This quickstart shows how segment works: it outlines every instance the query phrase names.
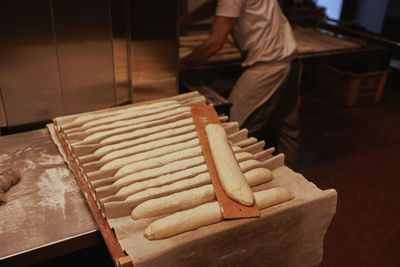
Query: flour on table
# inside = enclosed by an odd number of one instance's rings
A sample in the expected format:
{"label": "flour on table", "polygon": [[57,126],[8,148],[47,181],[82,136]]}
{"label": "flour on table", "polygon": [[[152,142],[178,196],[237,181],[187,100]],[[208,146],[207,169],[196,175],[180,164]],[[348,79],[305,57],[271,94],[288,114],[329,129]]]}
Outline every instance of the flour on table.
{"label": "flour on table", "polygon": [[[15,233],[20,230],[18,224],[23,224],[26,218],[27,218],[27,214],[25,212],[22,204],[20,200],[16,199],[13,200],[7,203],[8,204],[2,208],[7,208],[9,212],[9,216],[7,216],[8,218],[1,219],[0,222],[0,234],[4,232],[5,233]],[[14,223],[10,223],[9,218],[10,219],[11,217]]]}
{"label": "flour on table", "polygon": [[66,202],[65,195],[67,193],[77,193],[79,190],[77,186],[74,186],[74,178],[70,176],[69,170],[64,167],[57,167],[55,168],[46,169],[39,177],[38,188],[39,186],[39,195],[44,199],[38,203],[43,207],[54,209],[62,209],[64,217],[65,215],[65,206]]}
{"label": "flour on table", "polygon": [[0,154],[0,162],[3,162],[7,160],[11,159],[11,156],[8,154]]}
{"label": "flour on table", "polygon": [[23,160],[24,164],[22,165],[24,166],[21,171],[21,173],[26,171],[35,169],[36,167],[35,163],[31,160]]}
{"label": "flour on table", "polygon": [[61,164],[65,162],[61,156],[62,155],[51,155],[41,151],[40,156],[37,160],[39,165],[48,165]]}

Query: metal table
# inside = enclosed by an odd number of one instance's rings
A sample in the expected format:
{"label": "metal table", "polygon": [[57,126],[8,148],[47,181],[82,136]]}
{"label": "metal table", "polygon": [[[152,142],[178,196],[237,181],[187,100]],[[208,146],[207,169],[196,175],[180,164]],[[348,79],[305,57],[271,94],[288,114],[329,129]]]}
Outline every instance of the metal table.
{"label": "metal table", "polygon": [[20,170],[21,180],[6,193],[7,201],[4,205],[0,206],[0,266],[9,265],[18,266],[32,264],[98,244],[104,242],[77,183],[52,140],[46,128],[38,130],[0,137],[0,170],[11,168]]}

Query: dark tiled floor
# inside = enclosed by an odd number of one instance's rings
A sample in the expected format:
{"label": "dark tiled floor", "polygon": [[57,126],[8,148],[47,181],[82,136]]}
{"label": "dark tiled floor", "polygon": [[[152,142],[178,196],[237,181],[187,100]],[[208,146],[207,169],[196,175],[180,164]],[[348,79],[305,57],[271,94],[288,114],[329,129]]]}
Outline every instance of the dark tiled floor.
{"label": "dark tiled floor", "polygon": [[400,90],[386,88],[381,103],[350,108],[334,105],[310,91],[303,90],[301,115],[302,121],[302,174],[322,189],[335,188],[338,193],[337,212],[328,230],[324,244],[324,257],[322,266],[400,266],[400,183]]}

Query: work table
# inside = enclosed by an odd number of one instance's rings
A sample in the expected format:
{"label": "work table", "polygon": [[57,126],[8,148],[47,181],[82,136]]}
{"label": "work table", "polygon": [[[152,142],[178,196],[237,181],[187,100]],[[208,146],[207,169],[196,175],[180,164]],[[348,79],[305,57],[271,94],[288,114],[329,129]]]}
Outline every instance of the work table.
{"label": "work table", "polygon": [[42,129],[0,137],[0,171],[11,168],[19,170],[21,174],[21,180],[6,192],[7,202],[0,207],[0,265],[28,265],[85,248],[102,242],[102,238],[100,233],[77,183],[73,175],[69,170],[56,146],[53,142],[47,129]]}

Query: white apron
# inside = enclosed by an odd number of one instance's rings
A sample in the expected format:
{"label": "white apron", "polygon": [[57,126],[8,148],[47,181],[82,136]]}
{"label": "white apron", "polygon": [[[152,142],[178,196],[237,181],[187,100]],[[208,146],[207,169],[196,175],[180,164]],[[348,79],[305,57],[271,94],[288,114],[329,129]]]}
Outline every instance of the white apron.
{"label": "white apron", "polygon": [[248,117],[253,112],[268,100],[272,96],[285,80],[289,73],[290,72],[291,60],[286,61],[288,62],[271,64],[267,63],[257,63],[244,71],[234,86],[232,91],[228,99],[233,104],[230,110],[230,120],[239,122],[240,127]]}

